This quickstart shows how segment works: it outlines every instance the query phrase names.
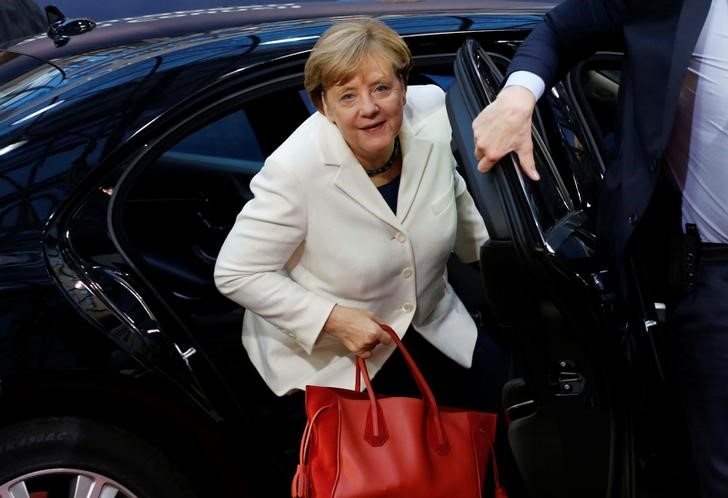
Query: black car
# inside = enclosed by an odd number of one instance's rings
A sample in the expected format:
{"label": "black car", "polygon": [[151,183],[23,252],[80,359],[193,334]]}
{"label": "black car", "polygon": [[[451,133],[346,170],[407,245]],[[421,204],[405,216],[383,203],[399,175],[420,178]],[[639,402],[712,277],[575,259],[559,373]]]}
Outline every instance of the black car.
{"label": "black car", "polygon": [[[453,260],[449,278],[473,315],[489,322],[493,336],[512,353],[512,377],[503,388],[503,466],[512,498],[693,496],[688,468],[681,423],[664,378],[670,374],[661,352],[661,306],[648,296],[628,308],[616,305],[613,278],[597,255],[593,224],[599,182],[610,155],[620,71],[620,47],[612,47],[581,63],[540,102],[533,130],[541,182],[530,182],[509,157],[488,175],[475,170],[470,122],[497,90],[512,52],[551,4],[521,1],[309,2],[208,10],[99,23],[67,18],[51,9],[49,34],[30,38],[0,50],[0,497],[53,498],[64,496],[135,498],[286,497],[297,450],[291,443],[302,430],[299,409],[271,393],[250,364],[239,340],[243,311],[218,293],[212,278],[217,252],[242,205],[252,197],[247,184],[269,154],[314,110],[302,87],[303,64],[315,40],[334,20],[354,14],[375,15],[404,36],[416,57],[410,84],[434,83],[447,90],[454,146],[462,172],[490,231],[491,239],[482,249],[481,275],[471,275]],[[630,285],[640,284],[638,267]]]}

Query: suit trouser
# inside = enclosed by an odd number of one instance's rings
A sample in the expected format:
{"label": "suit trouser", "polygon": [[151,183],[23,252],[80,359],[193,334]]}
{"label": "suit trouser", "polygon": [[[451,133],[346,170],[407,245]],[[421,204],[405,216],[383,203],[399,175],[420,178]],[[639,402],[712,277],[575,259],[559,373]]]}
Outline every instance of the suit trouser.
{"label": "suit trouser", "polygon": [[670,329],[679,391],[684,405],[702,498],[723,498],[728,496],[728,260],[702,262],[699,268],[695,287],[691,292],[677,299],[668,309],[668,325]]}

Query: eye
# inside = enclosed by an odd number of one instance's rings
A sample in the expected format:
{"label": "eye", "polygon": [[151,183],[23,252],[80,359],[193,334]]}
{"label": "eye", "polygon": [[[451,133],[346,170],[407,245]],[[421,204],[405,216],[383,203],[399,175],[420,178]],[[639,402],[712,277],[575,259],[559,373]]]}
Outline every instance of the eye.
{"label": "eye", "polygon": [[378,84],[374,89],[374,93],[383,94],[381,93],[386,93],[390,90],[390,86],[386,84]]}
{"label": "eye", "polygon": [[339,97],[340,101],[344,103],[353,102],[355,98],[354,94],[350,92],[348,92],[343,94]]}

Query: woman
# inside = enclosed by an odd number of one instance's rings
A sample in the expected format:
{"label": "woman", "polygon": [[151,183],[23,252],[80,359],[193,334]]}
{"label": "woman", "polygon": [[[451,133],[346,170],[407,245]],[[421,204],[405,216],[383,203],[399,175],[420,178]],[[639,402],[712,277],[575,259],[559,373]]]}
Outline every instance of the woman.
{"label": "woman", "polygon": [[241,211],[219,254],[214,277],[220,292],[246,308],[243,328],[243,345],[268,386],[279,396],[312,384],[354,388],[355,355],[367,358],[370,375],[380,370],[395,348],[378,323],[388,323],[400,336],[420,334],[426,341],[463,367],[470,367],[477,336],[476,325],[446,280],[445,265],[453,249],[465,263],[476,260],[488,233],[458,172],[450,148],[450,130],[443,91],[435,86],[405,87],[412,61],[408,47],[395,32],[374,19],[336,24],[319,39],[305,67],[305,87],[317,110],[269,158],[250,184],[255,197]]}

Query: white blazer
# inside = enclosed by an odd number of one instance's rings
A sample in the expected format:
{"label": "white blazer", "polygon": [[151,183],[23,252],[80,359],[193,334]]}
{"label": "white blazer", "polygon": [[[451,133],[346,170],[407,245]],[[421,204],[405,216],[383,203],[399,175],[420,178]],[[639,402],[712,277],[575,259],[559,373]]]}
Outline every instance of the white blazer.
{"label": "white blazer", "polygon": [[[311,384],[354,388],[355,358],[335,337],[320,332],[335,304],[368,309],[403,336],[410,324],[440,351],[467,368],[471,363],[477,330],[473,320],[446,280],[446,261],[453,250],[466,262],[478,260],[480,246],[488,239],[487,231],[461,176],[457,173],[450,147],[451,132],[442,89],[432,85],[409,87],[400,138],[403,161],[396,216],[373,184],[335,126],[316,111],[268,159],[249,185],[255,197],[244,206],[220,251],[215,269],[215,283],[222,293],[245,308],[242,342],[251,360],[270,388],[279,396]],[[396,347],[378,345],[368,361],[369,373],[375,375]]]}

